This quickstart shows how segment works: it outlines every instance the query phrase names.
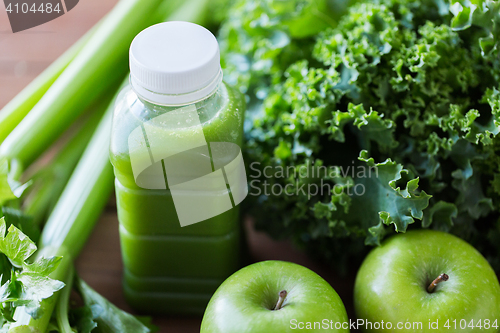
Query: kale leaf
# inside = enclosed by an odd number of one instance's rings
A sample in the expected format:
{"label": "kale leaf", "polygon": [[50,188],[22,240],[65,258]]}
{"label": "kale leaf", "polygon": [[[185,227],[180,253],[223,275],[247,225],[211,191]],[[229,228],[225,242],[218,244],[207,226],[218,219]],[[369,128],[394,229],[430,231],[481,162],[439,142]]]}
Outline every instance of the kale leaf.
{"label": "kale leaf", "polygon": [[[475,245],[500,272],[500,223],[498,211],[500,204],[500,86],[499,1],[381,0],[353,4],[338,22],[307,36],[293,36],[283,18],[266,9],[266,1],[262,0],[243,10],[244,3],[234,7],[235,16],[246,16],[240,21],[230,19],[221,27],[221,36],[229,41],[222,49],[227,75],[249,97],[250,107],[246,129],[247,143],[245,154],[250,180],[250,211],[256,218],[257,226],[274,236],[292,238],[300,245],[344,270],[355,260],[361,260],[368,249],[364,244],[375,245],[388,235],[414,228],[432,228],[454,233]],[[296,15],[308,16],[305,5]],[[302,174],[296,170],[316,171]],[[286,38],[276,37],[284,31]],[[239,67],[234,59],[242,60]]]}

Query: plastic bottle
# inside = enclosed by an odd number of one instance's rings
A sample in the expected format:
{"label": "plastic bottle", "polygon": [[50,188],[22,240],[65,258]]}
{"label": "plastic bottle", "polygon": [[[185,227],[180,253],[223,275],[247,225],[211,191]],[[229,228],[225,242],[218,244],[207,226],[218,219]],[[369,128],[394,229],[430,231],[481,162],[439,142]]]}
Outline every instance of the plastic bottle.
{"label": "plastic bottle", "polygon": [[244,100],[240,93],[223,82],[218,43],[212,33],[201,26],[185,22],[167,22],[150,27],[138,34],[130,47],[130,84],[122,90],[116,102],[110,150],[110,158],[114,167],[120,236],[124,266],[124,289],[127,300],[136,310],[152,313],[202,313],[212,294],[221,283],[239,267],[239,249],[240,235],[238,205],[247,194],[246,177],[240,148],[243,136]]}

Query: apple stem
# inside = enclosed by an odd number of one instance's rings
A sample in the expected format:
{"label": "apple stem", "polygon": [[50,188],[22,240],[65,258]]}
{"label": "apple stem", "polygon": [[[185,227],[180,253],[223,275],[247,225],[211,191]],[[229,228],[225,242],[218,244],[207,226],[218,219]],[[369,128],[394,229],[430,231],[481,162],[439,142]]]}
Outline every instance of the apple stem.
{"label": "apple stem", "polygon": [[442,282],[444,281],[448,281],[449,280],[449,276],[448,275],[443,273],[444,274],[440,274],[428,287],[427,290],[429,293],[432,293],[437,285]]}
{"label": "apple stem", "polygon": [[285,299],[287,295],[287,291],[286,290],[282,290],[279,294],[279,298],[277,303],[274,309],[275,310],[279,310],[281,309]]}

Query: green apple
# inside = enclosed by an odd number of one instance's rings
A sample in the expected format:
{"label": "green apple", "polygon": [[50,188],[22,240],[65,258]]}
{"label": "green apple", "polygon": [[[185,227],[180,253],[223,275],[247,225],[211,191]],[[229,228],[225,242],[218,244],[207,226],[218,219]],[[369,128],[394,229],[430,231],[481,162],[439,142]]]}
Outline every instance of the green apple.
{"label": "green apple", "polygon": [[358,272],[354,290],[354,301],[359,327],[366,332],[405,332],[498,332],[500,324],[500,286],[496,274],[482,255],[468,243],[452,235],[437,231],[419,230],[393,236],[369,253]]}
{"label": "green apple", "polygon": [[349,324],[345,308],[340,298],[333,288],[322,278],[312,271],[302,266],[292,263],[280,261],[264,261],[245,267],[228,278],[217,290],[210,301],[204,315],[200,333],[264,333],[277,332],[281,333],[301,331],[314,332],[349,332]]}

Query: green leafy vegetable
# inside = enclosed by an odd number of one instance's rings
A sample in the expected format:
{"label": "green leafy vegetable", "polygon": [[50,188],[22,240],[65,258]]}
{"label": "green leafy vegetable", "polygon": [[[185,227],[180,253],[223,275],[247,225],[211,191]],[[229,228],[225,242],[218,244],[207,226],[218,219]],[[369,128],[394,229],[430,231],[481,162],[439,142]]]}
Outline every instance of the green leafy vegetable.
{"label": "green leafy vegetable", "polygon": [[324,0],[303,0],[283,1],[261,0],[258,1],[236,1],[227,15],[227,19],[220,30],[219,37],[221,52],[225,55],[222,60],[222,65],[225,69],[225,79],[228,83],[235,84],[252,99],[262,100],[267,94],[270,85],[277,81],[272,79],[275,75],[279,77],[289,65],[307,55],[315,42],[311,36],[328,26],[336,24],[332,16],[338,17],[343,13],[342,6],[336,6],[335,11],[328,6],[328,2]]}
{"label": "green leafy vegetable", "polygon": [[[247,133],[246,161],[248,165],[253,212],[258,226],[276,237],[291,237],[307,249],[343,269],[354,259],[360,260],[368,249],[363,244],[376,245],[389,234],[419,227],[429,227],[454,233],[474,244],[500,272],[500,225],[498,210],[500,206],[500,94],[499,1],[464,1],[449,3],[443,0],[379,0],[353,5],[335,27],[323,29],[312,38],[296,39],[287,31],[287,44],[271,47],[274,36],[286,30],[279,16],[269,16],[271,24],[262,18],[265,5],[250,7],[235,6],[235,15],[245,16],[240,22],[230,19],[222,26],[220,36],[228,42],[222,49],[229,77],[250,96],[250,112]],[[264,59],[268,67],[253,68]],[[233,59],[243,59],[242,66],[236,66]],[[300,170],[317,171],[300,174]]]}
{"label": "green leafy vegetable", "polygon": [[13,226],[9,227],[7,235],[5,237],[6,227],[5,220],[3,217],[0,223],[0,251],[6,255],[13,266],[17,268],[21,268],[27,259],[35,252],[37,248],[35,244],[25,235],[18,229]]}
{"label": "green leafy vegetable", "polygon": [[73,319],[74,325],[78,332],[85,333],[90,333],[98,325],[94,319],[98,317],[101,312],[101,308],[98,306],[89,306],[85,306],[77,309],[71,310],[70,315]]}
{"label": "green leafy vegetable", "polygon": [[450,9],[454,16],[450,26],[457,31],[463,30],[469,28],[473,25],[478,26],[484,29],[484,37],[479,38],[479,43],[483,55],[487,55],[498,51],[500,47],[500,2],[493,0],[478,0],[474,1],[466,0],[465,1],[453,0]]}
{"label": "green leafy vegetable", "polygon": [[119,309],[97,293],[82,280],[78,278],[76,280],[76,286],[84,301],[85,307],[79,310],[81,315],[80,325],[84,325],[87,329],[93,325],[90,319],[92,314],[92,319],[97,325],[94,332],[111,333],[148,333],[152,331],[137,318]]}
{"label": "green leafy vegetable", "polygon": [[61,259],[60,257],[40,258],[31,264],[26,261],[33,255],[37,248],[31,239],[14,226],[10,226],[7,233],[5,220],[2,216],[0,220],[0,251],[8,260],[8,262],[2,260],[2,264],[9,266],[1,268],[4,273],[7,269],[11,271],[11,279],[5,282],[0,288],[0,314],[3,322],[13,322],[13,310],[15,306],[23,306],[30,315],[34,318],[38,318],[43,312],[41,305],[42,300],[49,298],[57,291],[64,287],[64,283],[50,278],[49,276],[57,267]]}
{"label": "green leafy vegetable", "polygon": [[8,159],[0,157],[0,206],[6,202],[10,200],[18,199],[23,193],[30,184],[30,182],[23,184],[16,180],[16,174],[17,170],[15,171],[10,170]]}
{"label": "green leafy vegetable", "polygon": [[19,209],[7,206],[2,206],[4,207],[0,207],[0,215],[4,216],[7,227],[13,225],[25,234],[32,240],[35,242],[39,240],[40,232],[38,226],[34,225],[33,220],[31,216],[27,215]]}

